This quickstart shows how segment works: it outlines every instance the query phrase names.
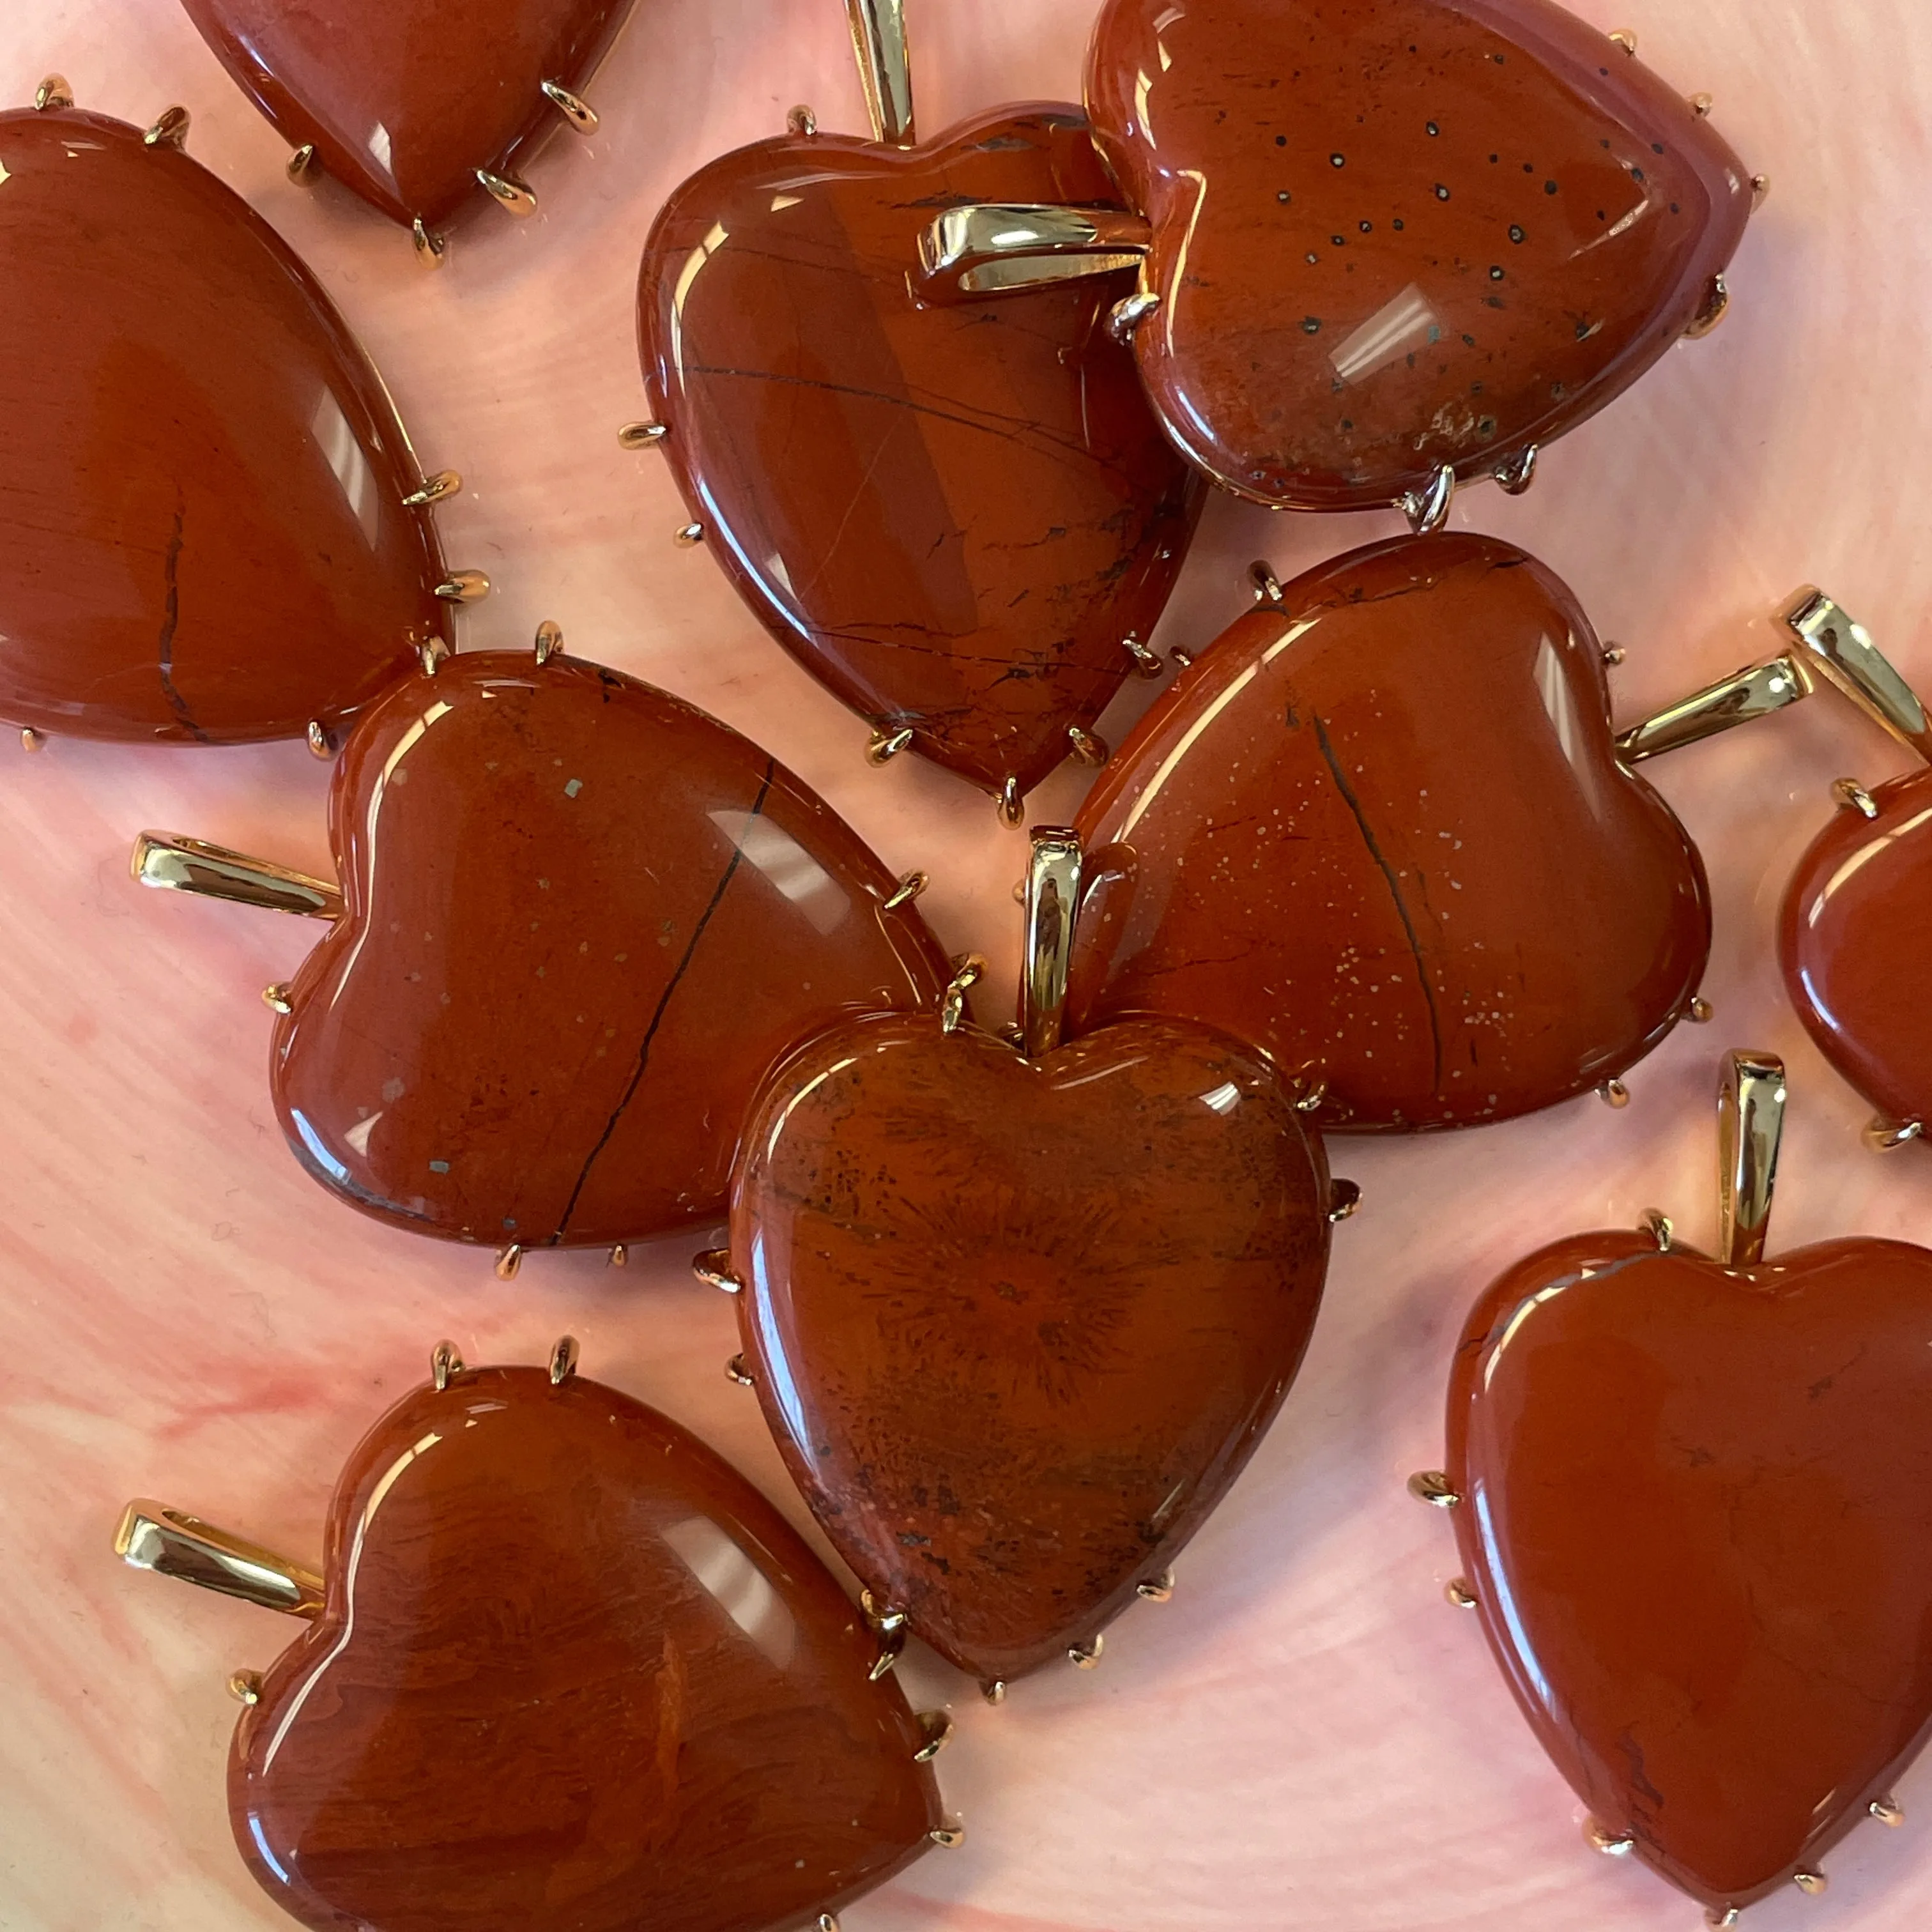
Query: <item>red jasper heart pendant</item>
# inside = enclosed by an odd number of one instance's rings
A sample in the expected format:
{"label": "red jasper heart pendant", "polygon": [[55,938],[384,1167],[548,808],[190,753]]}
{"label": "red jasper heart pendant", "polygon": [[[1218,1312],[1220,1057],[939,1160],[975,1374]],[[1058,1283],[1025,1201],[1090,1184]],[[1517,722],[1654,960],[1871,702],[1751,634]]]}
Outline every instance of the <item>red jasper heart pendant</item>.
{"label": "red jasper heart pendant", "polygon": [[[742,1478],[682,1428],[616,1390],[577,1378],[568,1342],[550,1369],[464,1367],[440,1349],[436,1385],[407,1396],[377,1424],[344,1468],[330,1513],[323,1576],[286,1607],[314,1621],[268,1670],[235,1680],[247,1703],[231,1750],[228,1800],[237,1846],[262,1889],[302,1924],[379,1932],[520,1932],[536,1924],[617,1932],[672,1924],[700,1932],[787,1932],[869,1890],[951,1830],[944,1825],[929,1759],[945,1720],[916,1720],[895,1682],[869,1681],[872,1636],[830,1575],[778,1513]],[[124,1520],[119,1546],[130,1561],[258,1600],[289,1567],[260,1550],[238,1577],[232,1538],[179,1514],[137,1503]]]}
{"label": "red jasper heart pendant", "polygon": [[324,171],[405,226],[416,223],[424,253],[441,253],[424,232],[486,191],[515,214],[533,212],[536,200],[518,172],[550,130],[564,122],[586,134],[598,120],[580,97],[629,12],[632,0],[312,0],[294,8],[276,0],[182,0],[188,14],[232,76],[298,153],[290,172],[305,181]]}
{"label": "red jasper heart pendant", "polygon": [[1599,1232],[1558,1243],[1508,1271],[1480,1300],[1465,1328],[1449,1390],[1448,1468],[1412,1486],[1451,1509],[1467,1578],[1451,1594],[1478,1609],[1485,1633],[1540,1743],[1594,1814],[1599,1848],[1629,1852],[1706,1904],[1719,1925],[1783,1884],[1823,1890],[1820,1858],[1867,1814],[1897,1823],[1891,1788],[1932,1726],[1932,1252],[1892,1240],[1836,1240],[1766,1263],[1762,1238],[1784,1070],[1764,1058],[1745,1070],[1744,1136],[1726,1150],[1736,1186],[1720,1261],[1676,1246],[1660,1216],[1651,1236]]}
{"label": "red jasper heart pendant", "polygon": [[1258,1055],[1204,1030],[1156,1020],[1109,1028],[1029,1061],[998,1039],[925,1015],[858,1021],[812,1042],[777,1072],[748,1120],[733,1190],[730,1240],[749,1375],[791,1473],[836,1548],[867,1586],[874,1603],[989,1689],[1059,1657],[1093,1662],[1101,1628],[1139,1594],[1165,1594],[1162,1574],[1240,1470],[1286,1395],[1310,1337],[1327,1262],[1331,1198],[1325,1162],[1282,1078]]}
{"label": "red jasper heart pendant", "polygon": [[315,280],[266,221],[178,147],[187,118],[173,109],[150,132],[61,105],[50,80],[46,109],[0,114],[0,257],[7,286],[0,333],[0,717],[33,734],[203,745],[310,734],[322,751],[337,728],[450,632],[444,602],[488,588],[481,578],[446,578],[424,504],[459,479],[424,480],[381,382]]}
{"label": "red jasper heart pendant", "polygon": [[1113,190],[1074,110],[1002,109],[920,147],[899,148],[824,135],[764,142],[722,158],[678,188],[652,230],[639,284],[639,331],[646,388],[664,450],[706,545],[780,644],[874,728],[875,756],[910,747],[994,794],[1017,824],[1023,795],[1069,755],[1104,756],[1088,729],[1138,661],[1177,575],[1199,507],[1199,488],[1162,436],[1106,316],[1123,287],[1118,275],[1039,286],[965,306],[928,305],[912,287],[920,235],[937,209],[960,201],[1108,200]]}
{"label": "red jasper heart pendant", "polygon": [[1534,452],[1611,401],[1685,334],[1714,322],[1725,298],[1721,277],[1748,220],[1754,184],[1704,116],[1709,103],[1685,100],[1600,32],[1543,0],[1108,0],[1090,44],[1087,92],[1096,138],[1127,198],[1151,224],[1142,294],[1160,304],[1133,338],[1148,392],[1178,446],[1222,485],[1266,504],[1326,511],[1426,500],[1440,472],[1526,482]]}
{"label": "red jasper heart pendant", "polygon": [[1496,539],[1458,534],[1385,543],[1339,559],[1270,593],[1184,673],[1122,747],[1078,816],[1093,874],[1078,921],[1069,1029],[1154,1011],[1200,1021],[1258,1044],[1281,1066],[1327,1084],[1323,1124],[1381,1132],[1477,1125],[1530,1112],[1606,1084],[1645,1055],[1690,1007],[1708,954],[1711,920],[1699,855],[1664,801],[1620,760],[1610,727],[1601,647],[1573,595],[1541,564]]}
{"label": "red jasper heart pendant", "polygon": [[317,1180],[367,1211],[424,1233],[517,1248],[616,1244],[718,1216],[741,1118],[771,1064],[809,1034],[851,1014],[932,1003],[946,980],[946,962],[896,880],[835,814],[766,754],[700,712],[648,686],[578,660],[466,652],[396,687],[350,741],[331,797],[332,836],[344,880],[344,914],[288,987],[271,1061],[276,1104],[292,1148]]}

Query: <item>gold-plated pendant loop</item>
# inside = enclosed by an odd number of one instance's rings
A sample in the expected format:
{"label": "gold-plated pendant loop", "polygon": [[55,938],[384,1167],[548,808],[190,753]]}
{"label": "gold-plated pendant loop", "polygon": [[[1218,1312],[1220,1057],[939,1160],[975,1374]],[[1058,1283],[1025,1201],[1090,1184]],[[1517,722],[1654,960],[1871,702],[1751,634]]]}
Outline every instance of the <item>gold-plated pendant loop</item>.
{"label": "gold-plated pendant loop", "polygon": [[1026,1057],[1036,1059],[1052,1051],[1060,1041],[1073,946],[1075,923],[1081,892],[1084,857],[1078,834],[1070,828],[1036,827],[1032,832],[1030,858],[1024,889],[1024,945],[1020,1019]]}
{"label": "gold-plated pendant loop", "polygon": [[1783,709],[1809,696],[1814,687],[1805,665],[1795,656],[1784,656],[1744,669],[1666,708],[1617,736],[1618,756],[1626,765],[1682,748]]}
{"label": "gold-plated pendant loop", "polygon": [[1017,204],[968,204],[940,212],[921,234],[919,246],[926,292],[934,295],[982,296],[1052,282],[1082,279],[1136,268],[1150,250],[1151,230],[1144,218],[1131,211],[1102,206]]}
{"label": "gold-plated pendant loop", "polygon": [[1778,1056],[1766,1052],[1733,1052],[1725,1061],[1719,1087],[1719,1259],[1725,1266],[1749,1268],[1762,1260],[1772,1202],[1786,1095],[1784,1064]]}
{"label": "gold-plated pendant loop", "polygon": [[344,915],[343,897],[337,885],[202,841],[156,832],[143,832],[134,842],[130,864],[131,875],[142,885],[203,896],[264,909],[333,921]]}
{"label": "gold-plated pendant loop", "polygon": [[874,141],[909,147],[916,142],[915,119],[903,0],[846,0],[852,38]]}
{"label": "gold-plated pendant loop", "polygon": [[1825,592],[1808,585],[1796,592],[1780,614],[1780,620],[1800,640],[1812,662],[1846,698],[1879,725],[1928,762],[1932,762],[1932,723],[1916,693],[1876,645],[1868,632]]}
{"label": "gold-plated pendant loop", "polygon": [[140,1498],[127,1507],[116,1533],[115,1552],[131,1566],[182,1580],[257,1605],[310,1620],[321,1613],[324,1588],[320,1575],[255,1544],[154,1501]]}

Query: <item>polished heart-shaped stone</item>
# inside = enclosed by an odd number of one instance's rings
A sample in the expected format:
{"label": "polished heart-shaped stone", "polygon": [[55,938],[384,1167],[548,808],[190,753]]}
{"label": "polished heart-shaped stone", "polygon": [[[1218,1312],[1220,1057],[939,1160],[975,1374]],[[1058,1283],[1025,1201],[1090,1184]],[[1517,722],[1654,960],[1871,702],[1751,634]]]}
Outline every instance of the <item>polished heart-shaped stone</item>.
{"label": "polished heart-shaped stone", "polygon": [[1440,471],[1526,481],[1533,453],[1614,399],[1684,335],[1721,314],[1724,271],[1744,233],[1754,184],[1695,102],[1673,91],[1605,34],[1543,0],[1108,0],[1090,44],[1087,93],[1096,142],[1152,232],[1142,290],[1160,308],[1134,336],[1138,364],[1154,404],[1180,448],[1222,485],[1267,504],[1324,512],[1425,500]]}
{"label": "polished heart-shaped stone", "polygon": [[1141,1594],[1164,1594],[1163,1572],[1242,1468],[1294,1378],[1318,1310],[1335,1203],[1319,1142],[1304,1130],[1294,1091],[1258,1054],[1202,1029],[1156,1020],[1111,1028],[1028,1061],[999,1039],[924,1015],[855,1022],[811,1042],[778,1072],[748,1118],[733,1187],[730,1244],[749,1374],[789,1469],[836,1549],[864,1582],[881,1618],[896,1618],[990,1689],[1058,1658],[1092,1661],[1102,1628]]}
{"label": "polished heart-shaped stone", "polygon": [[272,1070],[276,1106],[291,1146],[310,1173],[346,1200],[400,1226],[502,1248],[612,1244],[719,1217],[740,1120],[772,1064],[807,1036],[854,1013],[934,1003],[950,969],[904,890],[838,816],[767,754],[707,716],[651,687],[575,658],[465,652],[395,686],[350,738],[331,793],[331,836],[342,879],[343,915],[278,999]]}
{"label": "polished heart-shaped stone", "polygon": [[1932,1000],[1928,998],[1926,962],[1932,955],[1932,772],[1922,770],[1864,790],[1848,783],[1840,789],[1844,808],[1806,850],[1788,886],[1780,925],[1780,955],[1787,989],[1806,1029],[1832,1064],[1879,1112],[1871,1136],[1884,1144],[1919,1136],[1932,1122]]}
{"label": "polished heart-shaped stone", "polygon": [[422,252],[440,254],[426,231],[487,191],[514,213],[531,212],[536,201],[518,173],[527,158],[558,124],[593,132],[597,119],[580,95],[628,14],[632,0],[182,0],[186,12],[231,76],[298,153],[290,172],[305,181],[324,171],[400,224],[416,226]]}
{"label": "polished heart-shaped stone", "polygon": [[638,290],[640,350],[649,400],[696,530],[774,637],[874,730],[876,754],[911,748],[1001,798],[1016,823],[1022,796],[1070,754],[1103,755],[1088,729],[1145,650],[1190,542],[1201,492],[1145,405],[1129,353],[1108,333],[1106,314],[1126,286],[1119,274],[1033,288],[963,306],[927,304],[914,290],[920,236],[936,211],[962,202],[1106,201],[1114,191],[1076,110],[1042,106],[998,110],[919,147],[902,148],[826,135],[761,142],[716,161],[675,191],[649,238]]}
{"label": "polished heart-shaped stone", "polygon": [[1461,533],[1394,541],[1335,560],[1290,584],[1238,620],[1174,683],[1123,746],[1078,816],[1091,878],[1078,924],[1069,1030],[1140,1012],[1164,1012],[1215,1024],[1326,1087],[1323,1125],[1384,1132],[1483,1124],[1532,1111],[1604,1084],[1646,1055],[1690,1007],[1708,956],[1711,921],[1702,862],[1664,801],[1620,760],[1611,730],[1601,646],[1574,596],[1546,567],[1500,541]]}
{"label": "polished heart-shaped stone", "polygon": [[1594,1815],[1598,1845],[1634,1855],[1708,1906],[1718,1924],[1785,1883],[1822,1889],[1818,1859],[1867,1813],[1896,1822],[1888,1794],[1932,1724],[1932,1252],[1894,1241],[1844,1239],[1797,1251],[1776,1264],[1732,1266],[1614,1232],[1564,1240],[1512,1268],[1482,1298],[1462,1334],[1449,1394],[1447,1486],[1468,1586],[1503,1671],[1543,1747]]}
{"label": "polished heart-shaped stone", "polygon": [[436,592],[466,596],[473,585],[447,579],[427,508],[425,481],[381,381],[316,280],[266,221],[176,145],[186,118],[164,118],[151,131],[58,105],[50,81],[47,108],[0,114],[0,260],[8,293],[0,305],[0,718],[34,734],[205,744],[315,734],[319,746],[428,649],[443,648],[450,622]]}
{"label": "polished heart-shaped stone", "polygon": [[752,1486],[682,1427],[609,1388],[533,1368],[461,1370],[460,1364],[386,1414],[344,1467],[329,1516],[322,1605],[310,1629],[252,1684],[231,1753],[228,1799],[237,1845],[262,1888],[305,1925],[371,1932],[520,1932],[539,1924],[587,1932],[793,1932],[890,1876],[944,1830],[924,1730],[892,1681],[870,1681],[874,1640],[824,1565]]}

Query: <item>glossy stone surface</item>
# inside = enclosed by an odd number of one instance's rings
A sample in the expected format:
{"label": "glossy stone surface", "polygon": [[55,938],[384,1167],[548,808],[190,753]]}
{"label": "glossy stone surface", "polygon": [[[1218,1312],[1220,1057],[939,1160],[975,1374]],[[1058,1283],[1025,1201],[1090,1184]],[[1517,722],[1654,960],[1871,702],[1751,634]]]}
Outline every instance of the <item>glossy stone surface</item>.
{"label": "glossy stone surface", "polygon": [[628,13],[632,0],[182,0],[187,13],[232,77],[294,148],[312,144],[325,170],[398,222],[436,224],[467,202],[488,206],[476,170],[514,178],[530,153],[562,122],[560,111],[541,90],[545,80],[580,95]]}
{"label": "glossy stone surface", "polygon": [[923,1016],[866,1019],[814,1040],[778,1071],[748,1120],[734,1186],[730,1237],[748,1359],[768,1424],[823,1529],[880,1604],[904,1610],[912,1631],[982,1682],[1016,1678],[1089,1641],[1168,1565],[1237,1476],[1280,1406],[1300,1364],[1318,1308],[1329,1246],[1328,1169],[1282,1078],[1255,1054],[1205,1030],[1158,1021],[1110,1029],[1030,1064],[996,1038]]}
{"label": "glossy stone surface", "polygon": [[314,1176],[354,1204],[415,1231],[494,1245],[603,1245],[718,1217],[740,1119],[770,1065],[806,1036],[854,1013],[935,1001],[950,968],[914,908],[883,908],[897,882],[836,815],[766,753],[687,704],[600,667],[573,660],[466,652],[395,687],[350,740],[331,795],[331,824],[346,913],[295,976],[271,1058],[276,1105],[292,1149]]}
{"label": "glossy stone surface", "polygon": [[795,1532],[746,1480],[684,1429],[621,1393],[575,1377],[554,1387],[543,1369],[484,1368],[407,1396],[378,1423],[344,1468],[329,1517],[324,1613],[272,1666],[235,1733],[228,1788],[236,1844],[275,1902],[317,1932],[518,1932],[541,1923],[586,1932],[636,1932],[669,1924],[709,1932],[790,1928],[866,1891],[922,1852],[942,1818],[932,1772],[914,1760],[924,1740],[897,1685],[868,1682],[875,1646],[854,1606]]}
{"label": "glossy stone surface", "polygon": [[1892,1124],[1932,1124],[1932,1000],[1928,1000],[1926,961],[1932,956],[1932,771],[1921,770],[1870,789],[1879,814],[1870,820],[1849,807],[1838,812],[1804,854],[1787,888],[1779,926],[1780,956],[1792,1002],[1814,1041],[1839,1072]]}
{"label": "glossy stone surface", "polygon": [[1206,1022],[1263,1048],[1282,1067],[1328,1082],[1322,1126],[1385,1132],[1501,1121],[1589,1090],[1643,1058],[1687,1009],[1708,960],[1711,926],[1702,862],[1670,808],[1615,757],[1600,643],[1573,596],[1546,567],[1500,541],[1459,533],[1376,545],[1312,570],[1236,622],[1162,696],[1118,752],[1078,817],[1090,856],[1068,1015],[1071,1030],[1151,1011]]}
{"label": "glossy stone surface", "polygon": [[1753,195],[1748,172],[1688,100],[1596,29],[1542,0],[1109,0],[1094,30],[1087,88],[1096,139],[1128,196],[1156,230],[1148,285],[1162,301],[1157,322],[1138,329],[1135,346],[1150,393],[1180,447],[1224,486],[1266,503],[1324,511],[1387,504],[1449,464],[1465,479],[1565,433],[1631,385],[1686,332],[1742,238]]}
{"label": "glossy stone surface", "polygon": [[1615,1232],[1574,1237],[1522,1262],[1488,1290],[1466,1325],[1450,1388],[1448,1464],[1457,1540],[1488,1638],[1540,1743],[1602,1826],[1634,1837],[1635,1855],[1708,1906],[1745,1906],[1816,1863],[1886,1794],[1932,1723],[1932,1252],[1894,1240],[1836,1240],[1754,1268],[1727,1270],[1688,1249],[1659,1256],[1646,1236]]}
{"label": "glossy stone surface", "polygon": [[381,381],[318,284],[276,232],[212,173],[170,145],[144,146],[140,130],[95,113],[29,110],[0,114],[0,266],[8,292],[0,307],[0,719],[54,736],[212,744],[303,734],[310,719],[332,728],[366,704],[449,625],[433,590],[444,573],[428,512],[403,506],[423,478]]}
{"label": "glossy stone surface", "polygon": [[1164,440],[1106,314],[1131,284],[1118,274],[957,306],[921,304],[908,282],[934,211],[962,202],[1108,201],[1113,192],[1076,110],[1045,106],[998,110],[910,151],[828,135],[759,142],[714,162],[676,190],[652,228],[639,283],[639,338],[651,413],[670,430],[663,448],[710,550],[777,640],[878,731],[912,730],[910,748],[997,794],[1009,776],[1026,792],[1067,757],[1069,727],[1090,727],[1133,664],[1123,638],[1148,636],[1176,578],[1199,509],[1200,487]]}

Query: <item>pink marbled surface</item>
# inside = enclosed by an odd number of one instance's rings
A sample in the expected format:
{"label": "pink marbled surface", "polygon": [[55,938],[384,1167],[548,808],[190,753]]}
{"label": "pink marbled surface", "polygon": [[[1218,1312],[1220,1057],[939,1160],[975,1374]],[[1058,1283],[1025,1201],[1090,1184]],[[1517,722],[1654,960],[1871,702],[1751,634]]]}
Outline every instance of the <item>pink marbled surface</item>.
{"label": "pink marbled surface", "polygon": [[[108,1544],[123,1499],[151,1492],[309,1556],[340,1460],[447,1334],[472,1361],[538,1360],[560,1331],[582,1338],[586,1371],[658,1405],[719,1444],[802,1521],[749,1396],[724,1380],[733,1310],[686,1273],[687,1243],[639,1255],[622,1276],[582,1256],[540,1255],[506,1285],[479,1256],[389,1233],[329,1202],[285,1154],[266,1097],[264,982],[288,976],[312,937],[300,923],[136,890],[124,869],[132,835],[161,825],[320,867],[326,772],[298,746],[202,755],[62,745],[5,763],[0,983],[0,1926],[9,1932],[226,1932],[280,1924],[230,1847],[221,1792],[230,1669],[264,1664],[289,1633],[278,1618],[122,1569]],[[1329,1300],[1303,1380],[1246,1477],[1190,1552],[1172,1604],[1136,1609],[1112,1633],[1102,1669],[1032,1680],[996,1712],[927,1657],[904,1666],[926,1701],[950,1700],[961,1724],[939,1769],[970,1836],[850,1913],[848,1932],[1227,1932],[1657,1931],[1696,1924],[1696,1910],[1644,1871],[1586,1852],[1575,1805],[1520,1723],[1471,1620],[1445,1607],[1448,1526],[1403,1494],[1405,1474],[1439,1460],[1444,1354],[1471,1300],[1508,1261],[1558,1234],[1664,1207],[1695,1242],[1712,1238],[1711,1089],[1724,1047],[1772,1046],[1791,1062],[1795,1096],[1774,1244],[1856,1231],[1932,1240],[1932,1156],[1862,1153],[1860,1103],[1825,1068],[1783,1003],[1771,953],[1776,900],[1840,773],[1884,776],[1902,756],[1843,709],[1826,700],[1651,769],[1705,847],[1717,892],[1716,1026],[1683,1031],[1633,1076],[1628,1112],[1586,1101],[1516,1126],[1418,1145],[1341,1145],[1367,1205],[1340,1235]],[[931,915],[949,944],[989,951],[1011,986],[1019,846],[974,794],[911,760],[869,770],[860,727],[769,644],[704,554],[670,543],[682,513],[664,467],[614,438],[640,408],[630,292],[646,224],[676,178],[809,100],[828,128],[862,122],[837,0],[645,0],[594,89],[602,131],[554,143],[531,170],[545,212],[522,226],[480,209],[436,278],[418,272],[404,237],[340,192],[289,186],[282,145],[230,84],[172,0],[16,0],[0,13],[0,96],[24,101],[44,70],[67,73],[84,104],[141,122],[175,100],[193,110],[191,145],[306,254],[388,377],[428,467],[460,467],[468,488],[440,516],[452,562],[488,569],[499,591],[462,620],[466,646],[521,646],[552,616],[578,651],[661,682],[764,741],[824,792],[894,865],[932,870]],[[1932,21],[1916,0],[1582,0],[1685,91],[1711,90],[1724,130],[1775,188],[1734,269],[1732,318],[1554,452],[1528,499],[1471,490],[1455,516],[1538,550],[1630,652],[1616,685],[1630,718],[1770,647],[1769,610],[1802,578],[1828,585],[1930,688],[1932,556],[1914,480],[1932,410],[1932,257],[1922,240]],[[915,0],[922,119],[928,128],[1002,99],[1077,88],[1086,0]],[[1390,527],[1387,518],[1283,520],[1217,500],[1160,642],[1199,641],[1246,604],[1243,566],[1265,553],[1283,574]],[[1898,1833],[1864,1826],[1833,1857],[1829,1899],[1780,1898],[1752,1913],[1756,1928],[1898,1928],[1932,1915],[1932,1847],[1916,1815]],[[1035,797],[1036,818],[1066,815],[1083,779],[1070,769]],[[1932,1766],[1902,1784],[1907,1814],[1932,1814]]]}

